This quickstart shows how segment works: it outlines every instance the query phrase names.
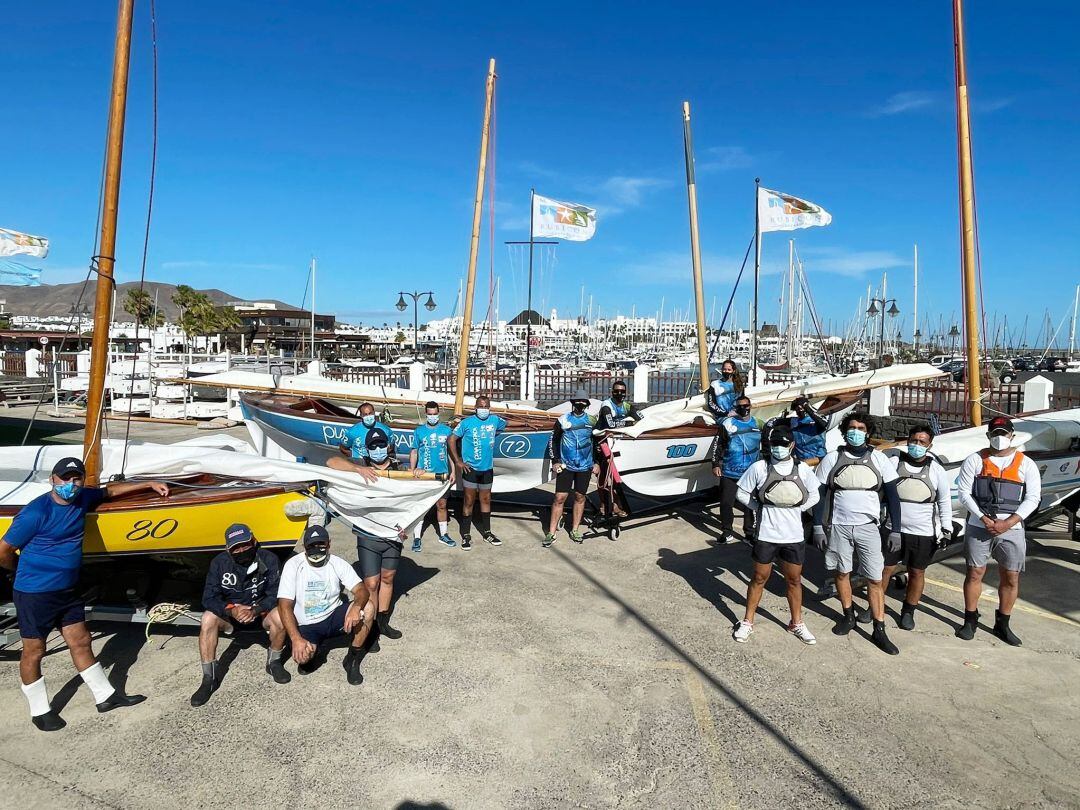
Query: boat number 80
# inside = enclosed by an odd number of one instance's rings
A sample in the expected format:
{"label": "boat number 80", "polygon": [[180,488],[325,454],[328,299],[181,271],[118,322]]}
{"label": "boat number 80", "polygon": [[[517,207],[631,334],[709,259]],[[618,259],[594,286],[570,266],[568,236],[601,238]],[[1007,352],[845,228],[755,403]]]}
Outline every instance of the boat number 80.
{"label": "boat number 80", "polygon": [[667,452],[667,458],[671,459],[676,458],[687,458],[693,456],[697,448],[695,444],[687,445],[671,445],[666,448]]}
{"label": "boat number 80", "polygon": [[126,539],[133,542],[145,540],[149,538],[158,539],[163,539],[171,535],[178,527],[178,521],[173,518],[167,518],[157,522],[149,519],[138,520],[134,523],[132,530],[127,533]]}

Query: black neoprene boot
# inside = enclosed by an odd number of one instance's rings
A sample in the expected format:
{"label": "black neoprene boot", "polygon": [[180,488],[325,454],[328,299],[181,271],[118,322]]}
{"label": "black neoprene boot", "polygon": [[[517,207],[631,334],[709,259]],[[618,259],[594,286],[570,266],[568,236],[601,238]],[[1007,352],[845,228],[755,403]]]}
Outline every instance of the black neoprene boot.
{"label": "black neoprene boot", "polygon": [[913,630],[915,626],[914,613],[917,606],[904,602],[902,608],[898,626],[902,629],[909,631]]}
{"label": "black neoprene boot", "polygon": [[854,606],[850,606],[843,609],[843,615],[833,627],[832,632],[837,635],[848,635],[854,628],[856,624],[856,612]]}
{"label": "black neoprene boot", "polygon": [[955,636],[963,640],[968,641],[973,639],[976,631],[979,617],[978,611],[965,611],[964,625],[956,631]]}
{"label": "black neoprene boot", "polygon": [[1006,643],[1012,646],[1021,646],[1022,642],[1011,630],[1009,625],[1010,615],[1002,614],[999,609],[996,613],[996,619],[993,632],[996,636]]}
{"label": "black neoprene boot", "polygon": [[53,710],[51,709],[44,714],[33,716],[31,719],[34,726],[42,731],[54,731],[62,729],[66,726],[66,722]]}
{"label": "black neoprene boot", "polygon": [[872,613],[869,605],[858,610],[856,616],[856,620],[858,624],[871,624],[873,621]]}
{"label": "black neoprene boot", "polygon": [[402,637],[402,632],[393,627],[389,624],[390,614],[389,610],[377,613],[377,622],[380,633],[390,639],[398,639]]}
{"label": "black neoprene boot", "polygon": [[890,655],[899,655],[899,650],[893,642],[887,637],[884,621],[873,620],[873,630],[871,638],[872,642],[880,649],[884,652]]}
{"label": "black neoprene boot", "polygon": [[363,676],[360,670],[360,666],[363,656],[360,650],[356,648],[350,647],[346,654],[343,662],[343,666],[346,672],[349,685],[360,685],[363,681]]}

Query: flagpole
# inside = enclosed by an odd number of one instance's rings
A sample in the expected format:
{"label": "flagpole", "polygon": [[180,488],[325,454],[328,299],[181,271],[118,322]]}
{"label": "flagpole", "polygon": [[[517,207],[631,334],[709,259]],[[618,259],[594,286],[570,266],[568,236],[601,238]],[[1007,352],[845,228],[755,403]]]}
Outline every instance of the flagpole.
{"label": "flagpole", "polygon": [[684,150],[688,197],[691,251],[694,290],[696,307],[700,384],[700,390],[705,391],[709,384],[708,349],[705,328],[704,298],[699,237],[695,173],[689,101],[684,101],[682,107],[684,138]]}
{"label": "flagpole", "polygon": [[918,274],[919,270],[918,263],[918,246],[916,242],[914,246],[914,314],[913,337],[913,348],[917,361],[918,353]]}
{"label": "flagpole", "polygon": [[463,319],[456,381],[454,413],[462,416],[464,395],[466,384],[466,374],[471,326],[477,257],[478,253],[490,126],[495,80],[495,59],[491,57],[485,87],[485,103],[473,219],[468,266],[467,281],[463,312]]}
{"label": "flagpole", "polygon": [[750,384],[756,386],[758,382],[758,324],[759,290],[761,255],[761,230],[759,209],[760,187],[760,178],[755,178],[755,261],[751,328]]}
{"label": "flagpole", "polygon": [[532,393],[530,389],[532,380],[531,367],[531,327],[533,270],[534,234],[535,188],[531,188],[530,192],[529,223],[529,257],[527,291],[526,323],[525,386],[522,397],[529,401]]}

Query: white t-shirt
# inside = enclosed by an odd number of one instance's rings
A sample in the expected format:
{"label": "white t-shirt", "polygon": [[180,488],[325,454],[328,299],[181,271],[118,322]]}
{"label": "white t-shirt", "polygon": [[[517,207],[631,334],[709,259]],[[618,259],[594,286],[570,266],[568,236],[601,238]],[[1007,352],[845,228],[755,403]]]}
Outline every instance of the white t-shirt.
{"label": "white t-shirt", "polygon": [[[804,537],[801,512],[812,509],[819,501],[819,483],[812,468],[804,463],[799,463],[799,477],[809,493],[807,500],[802,506],[789,508],[765,505],[760,509],[757,535],[758,539],[775,544],[791,544],[803,542]],[[755,493],[768,477],[768,461],[758,460],[751,465],[739,479],[737,497],[743,505],[750,506]],[[775,464],[776,471],[782,475],[790,475],[794,461],[789,459]]]}
{"label": "white t-shirt", "polygon": [[[981,472],[983,460],[981,455],[977,452],[964,459],[956,480],[958,498],[960,502],[969,512],[968,525],[975,526],[981,525],[981,510],[971,495],[975,477]],[[1039,506],[1041,499],[1041,479],[1038,466],[1031,458],[1025,455],[1019,471],[1025,486],[1025,497],[1015,512],[1025,521]],[[1014,451],[1002,457],[990,456],[991,462],[1000,469],[1004,470],[1013,462],[1015,455]],[[1012,513],[998,513],[997,519],[1006,519]]]}
{"label": "white t-shirt", "polygon": [[294,600],[294,613],[299,625],[314,624],[330,616],[342,601],[342,590],[351,591],[361,580],[350,564],[338,556],[330,555],[325,565],[318,567],[311,566],[303,554],[297,554],[288,560],[282,568],[277,597]]}
{"label": "white t-shirt", "polygon": [[[879,521],[881,512],[881,493],[871,490],[838,490],[833,497],[832,513],[830,522],[834,525],[855,526]],[[880,475],[884,485],[897,480],[896,468],[886,456],[875,448],[870,453],[871,462]],[[833,469],[837,463],[842,448],[828,453],[815,468],[818,481],[822,484],[826,484]],[[827,492],[824,497],[830,497]]]}
{"label": "white t-shirt", "polygon": [[[935,460],[931,459],[929,463],[929,482],[936,492],[936,501],[923,504],[907,502],[901,502],[901,532],[916,535],[936,537],[941,529],[952,529],[952,519],[951,494],[948,478],[942,466]],[[897,472],[906,475],[915,475],[920,469],[902,460],[898,455],[891,459],[896,464]],[[937,523],[935,527],[935,510]]]}

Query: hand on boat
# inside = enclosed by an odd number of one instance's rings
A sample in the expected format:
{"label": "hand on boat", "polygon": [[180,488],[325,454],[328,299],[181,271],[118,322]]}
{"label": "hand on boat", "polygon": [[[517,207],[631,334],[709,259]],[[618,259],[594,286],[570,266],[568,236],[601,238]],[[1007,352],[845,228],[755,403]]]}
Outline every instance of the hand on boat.
{"label": "hand on boat", "polygon": [[722,472],[721,468],[719,467],[713,467],[712,471],[714,476],[716,477],[720,477]]}
{"label": "hand on boat", "polygon": [[414,478],[420,478],[424,474],[424,470],[418,466],[412,468],[412,474]]}
{"label": "hand on boat", "polygon": [[170,489],[167,484],[160,482],[151,482],[149,485],[152,490],[160,496],[165,498],[169,497]]}
{"label": "hand on boat", "polygon": [[379,478],[378,474],[374,469],[357,465],[355,468],[357,473],[367,482],[375,482]]}
{"label": "hand on boat", "polygon": [[595,462],[592,468],[592,474],[598,476],[599,476],[600,472],[600,465],[596,463]]}

